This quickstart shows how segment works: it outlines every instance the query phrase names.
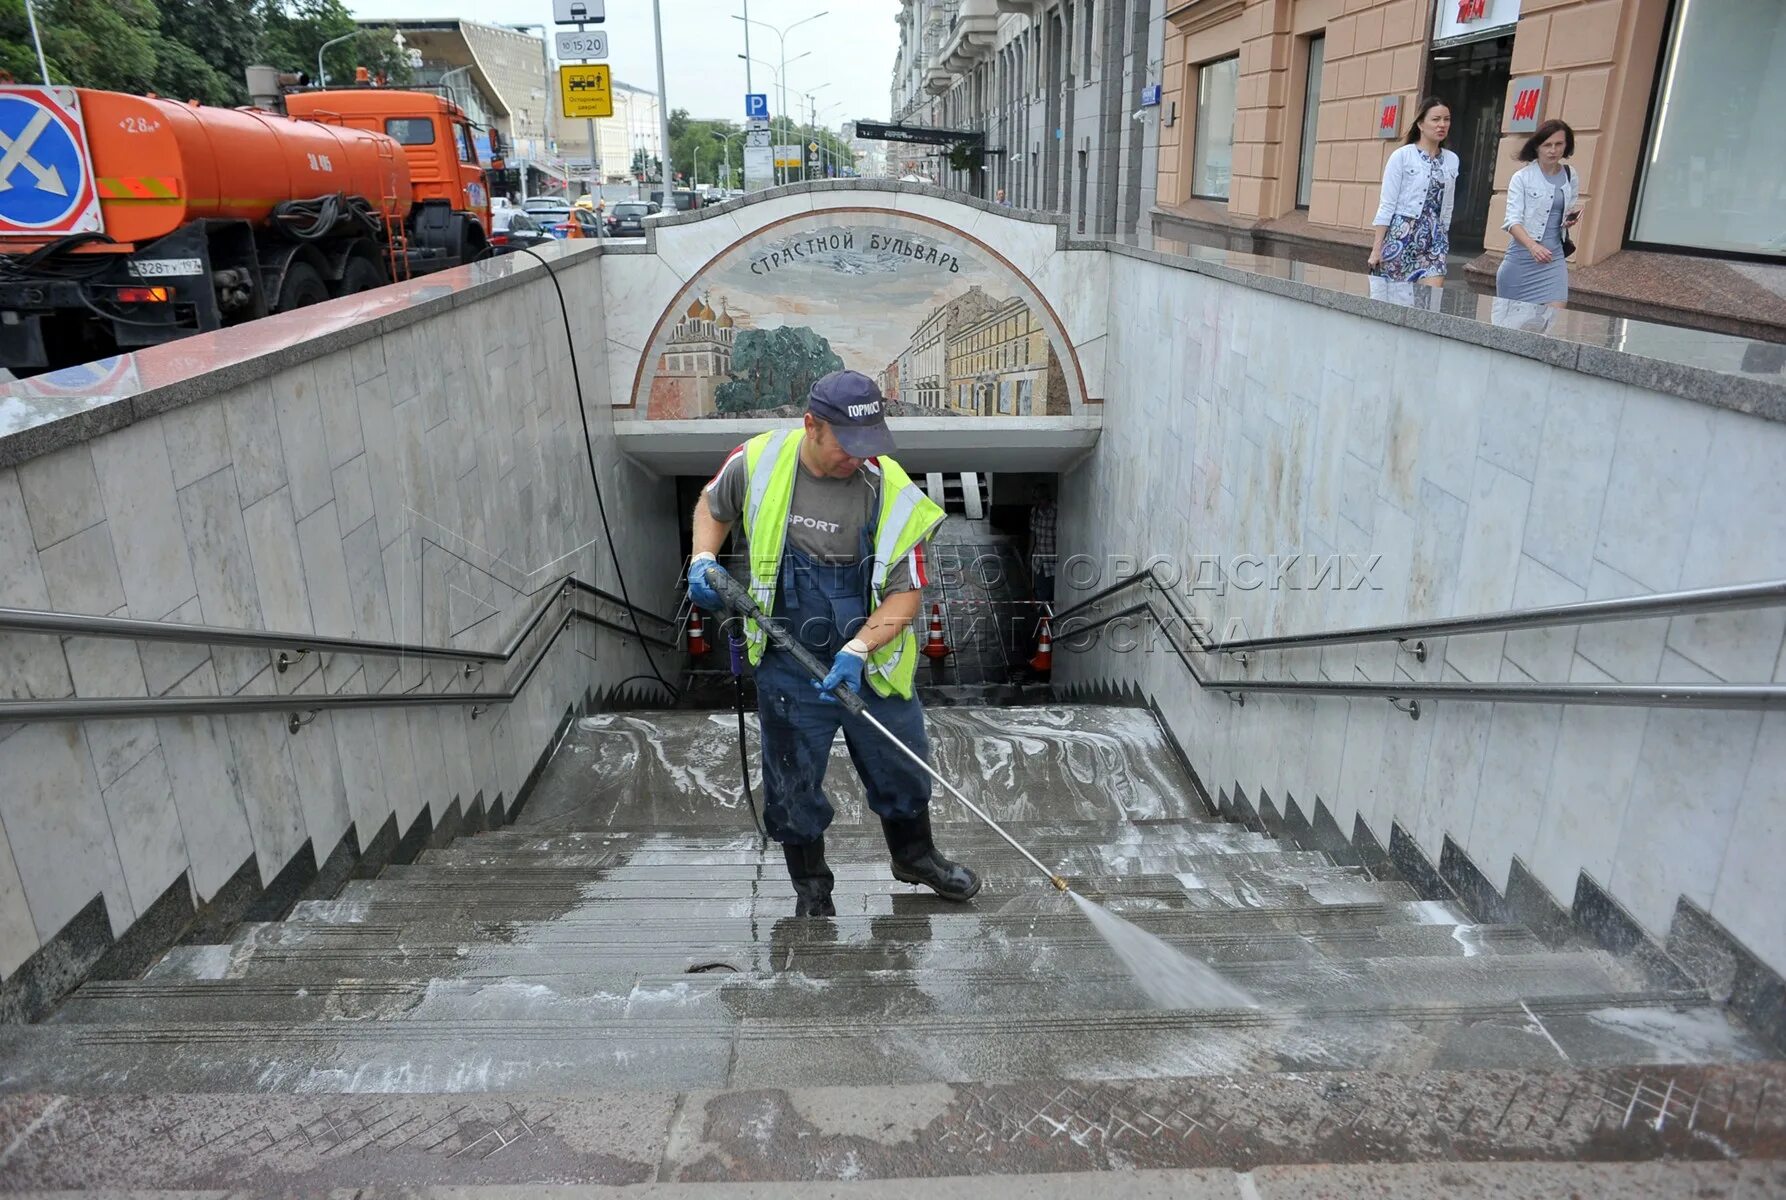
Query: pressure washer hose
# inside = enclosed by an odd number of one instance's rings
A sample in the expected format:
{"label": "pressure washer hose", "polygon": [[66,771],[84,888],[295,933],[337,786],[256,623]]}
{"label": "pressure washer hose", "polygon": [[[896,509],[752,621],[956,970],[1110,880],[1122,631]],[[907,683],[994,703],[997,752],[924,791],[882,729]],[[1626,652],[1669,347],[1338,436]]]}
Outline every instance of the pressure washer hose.
{"label": "pressure washer hose", "polygon": [[[1062,893],[1070,890],[1067,880],[1052,871],[994,820],[873,716],[860,696],[847,687],[839,686],[833,694],[848,713],[864,720],[951,794],[960,804],[997,834],[1033,865]],[[776,647],[787,653],[816,680],[823,680],[829,668],[782,628],[766,618],[754,600],[738,581],[722,570],[709,567],[705,580],[739,616],[756,621]]]}

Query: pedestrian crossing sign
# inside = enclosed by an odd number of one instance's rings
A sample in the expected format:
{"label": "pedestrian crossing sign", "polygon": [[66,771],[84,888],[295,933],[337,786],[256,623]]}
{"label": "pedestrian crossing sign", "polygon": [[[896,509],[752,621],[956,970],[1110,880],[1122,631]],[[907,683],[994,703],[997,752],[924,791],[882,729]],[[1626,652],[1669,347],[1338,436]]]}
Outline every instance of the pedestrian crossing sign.
{"label": "pedestrian crossing sign", "polygon": [[569,119],[613,117],[610,63],[586,63],[582,64],[562,64],[559,69],[562,114]]}
{"label": "pedestrian crossing sign", "polygon": [[81,117],[78,94],[71,88],[27,86],[0,86],[0,236],[56,237],[72,233],[103,231],[102,217]]}

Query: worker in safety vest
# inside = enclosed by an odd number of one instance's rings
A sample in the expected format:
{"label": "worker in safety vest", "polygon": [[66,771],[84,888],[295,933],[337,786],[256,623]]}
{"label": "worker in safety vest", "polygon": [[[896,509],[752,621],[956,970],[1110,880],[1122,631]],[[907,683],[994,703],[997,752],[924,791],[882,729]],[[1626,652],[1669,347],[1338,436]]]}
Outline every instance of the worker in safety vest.
{"label": "worker in safety vest", "polygon": [[945,514],[888,454],[894,447],[877,385],[867,376],[847,369],[821,377],[811,388],[802,428],[762,433],[731,452],[695,507],[688,585],[694,603],[717,612],[724,604],[706,578],[731,529],[741,521],[750,564],[747,586],[759,607],[831,667],[824,681],[813,680],[752,621],[745,624],[749,660],[755,668],[762,744],[765,828],[783,846],[800,916],[835,916],[831,895],[834,877],[825,860],[824,834],[835,814],[822,786],[834,735],[840,726],[871,808],[881,819],[897,880],[927,886],[946,899],[965,902],[981,887],[977,873],[946,858],[935,848],[929,814],[931,779],[867,723],[846,715],[831,693],[844,685],[859,693],[874,716],[921,758],[929,756],[922,709],[913,692],[918,651],[913,627],[926,581],[925,544]]}

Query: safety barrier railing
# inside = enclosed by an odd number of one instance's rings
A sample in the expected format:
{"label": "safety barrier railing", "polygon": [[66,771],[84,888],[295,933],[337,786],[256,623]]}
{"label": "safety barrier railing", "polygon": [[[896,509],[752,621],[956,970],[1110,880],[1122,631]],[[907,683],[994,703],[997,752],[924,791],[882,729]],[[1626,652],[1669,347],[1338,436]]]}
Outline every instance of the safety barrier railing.
{"label": "safety barrier railing", "polygon": [[[366,639],[93,616],[0,607],[0,632],[184,643],[278,651],[274,669],[285,672],[311,654],[340,653],[364,657],[458,661],[464,665],[457,674],[466,680],[490,665],[510,664],[563,601],[583,596],[620,608],[631,617],[648,619],[669,630],[674,628],[666,619],[568,574],[543,591],[528,618],[498,651]],[[521,693],[565,629],[574,623],[585,623],[634,637],[661,649],[675,650],[674,638],[580,608],[573,602],[563,610],[542,643],[527,655],[517,679],[500,689],[419,693],[310,693],[160,697],[78,697],[61,699],[0,701],[0,723],[120,719],[186,715],[288,712],[293,733],[321,711],[333,709],[451,706],[472,706],[474,719],[492,706],[509,703]]]}
{"label": "safety barrier railing", "polygon": [[[1786,709],[1786,687],[1768,684],[1555,684],[1259,680],[1205,674],[1191,656],[1230,657],[1244,667],[1254,652],[1393,641],[1426,659],[1426,638],[1786,606],[1786,580],[1539,607],[1463,617],[1215,642],[1159,574],[1157,564],[1114,583],[1056,613],[1053,638],[1057,650],[1084,650],[1084,639],[1117,621],[1144,613],[1158,620],[1154,597],[1164,600],[1174,620],[1160,624],[1168,633],[1164,640],[1199,686],[1220,691],[1242,705],[1249,693],[1380,698],[1418,720],[1421,700],[1609,705],[1725,709]],[[1107,600],[1131,589],[1141,589],[1143,599],[1107,613],[1103,611]],[[1181,646],[1176,631],[1182,629],[1192,646]]]}

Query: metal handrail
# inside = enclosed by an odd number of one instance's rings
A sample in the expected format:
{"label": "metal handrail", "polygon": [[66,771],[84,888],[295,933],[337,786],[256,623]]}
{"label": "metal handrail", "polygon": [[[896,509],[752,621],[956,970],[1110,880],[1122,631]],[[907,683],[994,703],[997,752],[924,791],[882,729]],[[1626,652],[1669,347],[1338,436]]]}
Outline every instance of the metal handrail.
{"label": "metal handrail", "polygon": [[1273,636],[1232,640],[1213,644],[1212,651],[1222,653],[1326,646],[1390,640],[1398,641],[1568,625],[1771,607],[1786,605],[1786,580],[1762,582],[1542,606],[1498,613],[1363,627],[1314,634]]}
{"label": "metal handrail", "polygon": [[[49,700],[0,701],[0,723],[126,719],[225,713],[288,712],[294,734],[320,710],[472,705],[474,719],[490,706],[512,702],[524,689],[563,631],[574,621],[597,625],[674,651],[677,642],[573,607],[561,616],[544,642],[528,659],[518,678],[506,688],[473,692],[312,693],[211,696],[72,698]],[[415,647],[369,639],[305,638],[284,641],[286,635],[160,622],[135,622],[0,608],[0,628],[150,640],[181,641],[354,653],[365,656],[457,658],[482,663],[511,661],[560,599],[580,592],[663,623],[664,619],[571,576],[564,576],[548,591],[528,619],[501,651],[457,651],[441,647]],[[70,628],[51,628],[51,621],[15,622],[14,617],[67,619]],[[263,639],[214,641],[216,632]],[[121,630],[148,626],[149,636]],[[467,665],[466,677],[481,668]],[[176,636],[178,630],[193,636]]]}
{"label": "metal handrail", "polygon": [[[1281,694],[1381,698],[1414,719],[1420,718],[1420,699],[1463,701],[1716,709],[1786,709],[1786,685],[1665,685],[1538,684],[1397,682],[1389,683],[1207,678],[1169,632],[1166,641],[1199,687],[1221,691],[1242,705],[1247,694]],[[1080,626],[1057,620],[1056,647],[1073,651],[1073,641],[1138,612],[1158,617],[1150,598],[1145,599]],[[1162,596],[1204,653],[1210,651],[1194,618],[1184,611],[1176,595],[1151,579],[1151,590]],[[1066,611],[1071,614],[1087,606],[1081,603]]]}
{"label": "metal handrail", "polygon": [[[574,589],[671,627],[672,622],[567,574],[542,591],[543,598],[528,619],[500,650],[483,650],[278,631],[260,631],[237,628],[0,607],[0,631],[84,637],[355,654],[363,656],[454,660],[477,663],[505,662],[511,659],[565,589]],[[646,640],[674,649],[675,642],[646,635]]]}
{"label": "metal handrail", "polygon": [[[1400,641],[1611,621],[1786,606],[1786,579],[1728,585],[1646,595],[1576,602],[1457,617],[1368,626],[1306,634],[1291,634],[1213,642],[1199,636],[1201,650],[1225,654],[1273,649],[1295,649],[1383,641]],[[1160,579],[1158,563],[1150,563],[1145,570],[1117,581],[1054,615],[1056,624],[1116,593],[1135,586],[1151,586],[1177,603],[1170,586]]]}

